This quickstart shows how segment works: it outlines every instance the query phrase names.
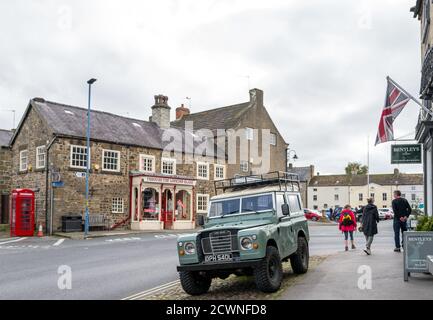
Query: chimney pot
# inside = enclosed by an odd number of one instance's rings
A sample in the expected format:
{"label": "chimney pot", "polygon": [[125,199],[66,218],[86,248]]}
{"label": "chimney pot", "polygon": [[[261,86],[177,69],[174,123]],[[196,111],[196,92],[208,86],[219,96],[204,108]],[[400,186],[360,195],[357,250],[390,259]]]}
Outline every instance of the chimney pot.
{"label": "chimney pot", "polygon": [[151,121],[157,124],[160,128],[165,129],[169,128],[170,126],[170,112],[171,108],[168,104],[168,97],[161,94],[154,96],[155,102],[154,106],[152,106],[152,116],[148,119]]}
{"label": "chimney pot", "polygon": [[190,110],[183,105],[185,104],[181,104],[181,106],[177,108],[176,109],[176,120],[180,120],[183,116],[188,115],[190,114]]}

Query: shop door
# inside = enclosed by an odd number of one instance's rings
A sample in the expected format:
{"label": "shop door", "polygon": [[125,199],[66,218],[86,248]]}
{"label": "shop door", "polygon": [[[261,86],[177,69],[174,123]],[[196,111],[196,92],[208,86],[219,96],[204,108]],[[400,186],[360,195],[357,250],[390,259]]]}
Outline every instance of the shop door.
{"label": "shop door", "polygon": [[173,194],[170,190],[166,189],[163,194],[162,199],[162,215],[164,223],[164,229],[172,229],[173,227],[174,210],[173,209]]}

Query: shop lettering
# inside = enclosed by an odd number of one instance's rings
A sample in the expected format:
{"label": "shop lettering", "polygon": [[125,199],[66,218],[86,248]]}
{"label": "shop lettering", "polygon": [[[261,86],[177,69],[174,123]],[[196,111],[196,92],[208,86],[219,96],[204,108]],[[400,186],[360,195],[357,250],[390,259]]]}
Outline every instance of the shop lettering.
{"label": "shop lettering", "polygon": [[186,307],[176,306],[176,304],[174,304],[171,308],[171,306],[167,308],[167,310],[166,314],[169,315],[190,315],[194,317],[194,318],[198,317],[200,311],[200,307]]}

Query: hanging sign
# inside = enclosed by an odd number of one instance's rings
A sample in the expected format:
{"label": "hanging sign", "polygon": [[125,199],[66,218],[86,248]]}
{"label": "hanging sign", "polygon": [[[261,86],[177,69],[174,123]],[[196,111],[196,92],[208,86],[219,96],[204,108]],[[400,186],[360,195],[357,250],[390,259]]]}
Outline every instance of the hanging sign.
{"label": "hanging sign", "polygon": [[396,145],[391,145],[391,164],[422,164],[422,159],[421,144],[400,144]]}

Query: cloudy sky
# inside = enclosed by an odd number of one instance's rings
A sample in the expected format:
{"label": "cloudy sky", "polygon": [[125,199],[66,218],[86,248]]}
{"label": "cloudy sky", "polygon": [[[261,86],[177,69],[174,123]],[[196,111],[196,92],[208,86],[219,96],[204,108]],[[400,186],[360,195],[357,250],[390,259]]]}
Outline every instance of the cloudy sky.
{"label": "cloudy sky", "polygon": [[[265,91],[265,104],[284,137],[300,158],[295,165],[314,165],[321,174],[342,172],[348,161],[367,162],[367,142],[370,135],[371,172],[391,172],[389,143],[373,147],[379,118],[385,95],[385,76],[389,75],[417,97],[420,78],[420,56],[419,23],[409,11],[415,0],[334,0],[286,1],[226,0],[207,1],[201,0],[155,1],[129,0],[86,0],[72,1],[50,0],[0,1],[0,128],[10,129],[13,125],[11,109],[16,109],[17,123],[31,97],[39,97],[68,104],[86,106],[86,80],[92,77],[99,78],[94,87],[94,103],[97,109],[148,120],[154,94],[162,93],[168,96],[172,111],[191,96],[192,112],[248,101],[248,88],[259,88]],[[395,137],[413,138],[418,112],[417,105],[411,102],[395,123]],[[421,166],[399,166],[404,172],[421,172]]]}

